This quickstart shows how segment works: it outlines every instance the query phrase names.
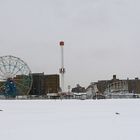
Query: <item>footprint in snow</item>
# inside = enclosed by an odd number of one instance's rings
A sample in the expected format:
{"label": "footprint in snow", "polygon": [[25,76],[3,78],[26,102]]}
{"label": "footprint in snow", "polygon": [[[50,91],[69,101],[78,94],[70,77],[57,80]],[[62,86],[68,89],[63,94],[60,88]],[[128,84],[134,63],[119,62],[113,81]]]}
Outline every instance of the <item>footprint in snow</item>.
{"label": "footprint in snow", "polygon": [[120,115],[120,113],[118,112],[115,113],[116,115]]}

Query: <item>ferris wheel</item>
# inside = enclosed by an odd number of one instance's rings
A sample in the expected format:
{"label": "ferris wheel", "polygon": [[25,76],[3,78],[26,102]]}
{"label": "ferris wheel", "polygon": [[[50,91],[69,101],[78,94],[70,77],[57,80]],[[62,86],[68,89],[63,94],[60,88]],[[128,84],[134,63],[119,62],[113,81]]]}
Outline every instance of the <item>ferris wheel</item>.
{"label": "ferris wheel", "polygon": [[1,95],[5,95],[7,97],[16,97],[18,95],[28,95],[31,89],[32,85],[32,76],[31,71],[27,64],[22,60],[20,58],[9,55],[5,56],[0,57],[0,93]]}

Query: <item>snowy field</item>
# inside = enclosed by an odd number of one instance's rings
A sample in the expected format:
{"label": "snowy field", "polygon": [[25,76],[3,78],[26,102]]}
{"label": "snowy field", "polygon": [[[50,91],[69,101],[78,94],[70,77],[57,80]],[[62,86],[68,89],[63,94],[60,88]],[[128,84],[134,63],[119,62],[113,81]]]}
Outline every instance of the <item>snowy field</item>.
{"label": "snowy field", "polygon": [[0,140],[140,140],[140,99],[117,99],[115,100],[111,99],[109,100],[30,100],[0,100],[0,109],[4,111],[0,111]]}

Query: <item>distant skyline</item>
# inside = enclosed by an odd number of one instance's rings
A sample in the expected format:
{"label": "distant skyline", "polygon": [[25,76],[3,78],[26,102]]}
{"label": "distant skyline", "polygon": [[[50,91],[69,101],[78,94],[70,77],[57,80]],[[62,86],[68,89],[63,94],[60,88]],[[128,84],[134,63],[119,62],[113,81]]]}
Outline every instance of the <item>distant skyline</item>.
{"label": "distant skyline", "polygon": [[65,42],[64,51],[64,62],[66,70],[65,79],[65,88],[70,84],[72,88],[77,84],[83,86],[87,86],[92,82],[107,79],[111,79],[113,74],[117,74],[117,78],[123,79],[140,77],[140,42],[139,38],[140,34],[140,7],[139,9],[140,1],[138,0],[86,0],[34,0],[0,0],[0,56],[11,55],[19,57],[28,64],[32,72],[43,72],[46,74],[58,74],[61,62],[59,41],[63,40]]}

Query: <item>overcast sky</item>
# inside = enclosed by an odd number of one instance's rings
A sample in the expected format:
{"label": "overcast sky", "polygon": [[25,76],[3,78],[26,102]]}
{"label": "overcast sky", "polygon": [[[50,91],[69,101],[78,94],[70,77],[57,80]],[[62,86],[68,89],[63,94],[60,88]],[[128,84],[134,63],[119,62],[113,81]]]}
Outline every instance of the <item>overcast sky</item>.
{"label": "overcast sky", "polygon": [[65,40],[64,55],[65,59],[64,61],[66,70],[65,81],[65,85],[75,86],[78,82],[82,86],[88,86],[92,82],[99,81],[97,80],[111,79],[113,74],[116,74],[118,78],[122,79],[140,77],[140,25],[140,0],[0,0],[0,56],[11,55],[19,57],[28,64],[32,72],[43,72],[46,74],[54,74],[59,73],[60,64],[60,53],[59,40]]}

